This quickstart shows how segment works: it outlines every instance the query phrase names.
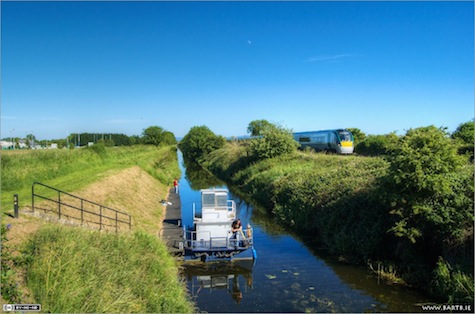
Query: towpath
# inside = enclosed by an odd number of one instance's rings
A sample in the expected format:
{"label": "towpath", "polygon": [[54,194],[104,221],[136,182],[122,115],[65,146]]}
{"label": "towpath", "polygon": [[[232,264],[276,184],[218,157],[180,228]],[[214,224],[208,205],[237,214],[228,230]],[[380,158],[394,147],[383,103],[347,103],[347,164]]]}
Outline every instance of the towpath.
{"label": "towpath", "polygon": [[166,243],[169,251],[175,255],[179,255],[183,254],[183,248],[179,246],[183,241],[183,232],[181,220],[181,203],[180,196],[174,192],[174,188],[170,188],[167,200],[166,201],[164,218],[161,231],[159,235]]}

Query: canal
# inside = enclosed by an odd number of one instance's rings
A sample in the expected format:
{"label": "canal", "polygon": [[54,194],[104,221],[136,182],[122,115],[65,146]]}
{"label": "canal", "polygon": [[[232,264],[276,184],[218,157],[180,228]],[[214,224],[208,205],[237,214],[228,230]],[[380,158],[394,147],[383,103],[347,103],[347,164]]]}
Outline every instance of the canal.
{"label": "canal", "polygon": [[[272,219],[252,205],[231,194],[236,204],[238,216],[245,227],[249,222],[254,229],[254,240],[257,258],[253,263],[242,264],[232,263],[217,264],[215,263],[186,265],[184,271],[187,286],[200,311],[207,312],[338,312],[422,312],[421,304],[432,303],[430,299],[418,292],[409,288],[388,283],[371,273],[366,267],[350,265],[335,260],[310,247],[298,238],[276,225]],[[182,176],[179,182],[182,207],[182,225],[192,225],[192,204],[200,205],[200,189],[216,187],[227,187],[224,183],[218,180],[208,172],[195,165],[185,165],[181,152],[178,150],[178,159],[182,172]]]}

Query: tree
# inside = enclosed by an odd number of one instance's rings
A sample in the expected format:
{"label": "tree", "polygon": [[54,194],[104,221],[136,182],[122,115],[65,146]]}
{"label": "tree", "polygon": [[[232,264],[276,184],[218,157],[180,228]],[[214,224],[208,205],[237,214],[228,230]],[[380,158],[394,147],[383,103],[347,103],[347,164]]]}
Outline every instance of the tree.
{"label": "tree", "polygon": [[164,129],[158,126],[152,126],[150,127],[149,127],[143,131],[143,140],[144,144],[155,145],[157,146],[161,144],[163,137]]}
{"label": "tree", "polygon": [[179,145],[180,150],[182,151],[185,158],[197,161],[201,160],[205,156],[211,152],[224,146],[226,142],[225,138],[221,136],[218,136],[211,131],[207,126],[193,126],[190,130],[181,141]]}
{"label": "tree", "polygon": [[258,136],[263,135],[264,132],[270,128],[276,127],[271,123],[266,120],[262,119],[260,120],[255,120],[250,122],[248,126],[247,131],[251,136]]}
{"label": "tree", "polygon": [[33,148],[35,144],[36,138],[33,134],[29,134],[26,136],[27,144],[30,148]]}
{"label": "tree", "polygon": [[462,141],[463,143],[468,144],[474,144],[474,138],[475,134],[474,127],[474,121],[468,121],[468,122],[460,124],[457,128],[452,134],[451,137],[454,139],[458,139]]}
{"label": "tree", "polygon": [[173,133],[168,131],[164,131],[162,135],[162,143],[165,145],[175,145],[177,142],[175,137]]}
{"label": "tree", "polygon": [[468,156],[469,161],[473,163],[474,157],[475,146],[474,135],[474,121],[470,121],[465,123],[460,124],[456,130],[452,133],[451,137],[459,143],[458,152],[460,155],[464,155]]}
{"label": "tree", "polygon": [[252,139],[250,145],[251,154],[259,159],[272,158],[282,155],[290,153],[296,150],[299,144],[294,140],[291,130],[286,129],[280,126],[268,123],[270,124],[265,126],[260,132],[261,137]]}

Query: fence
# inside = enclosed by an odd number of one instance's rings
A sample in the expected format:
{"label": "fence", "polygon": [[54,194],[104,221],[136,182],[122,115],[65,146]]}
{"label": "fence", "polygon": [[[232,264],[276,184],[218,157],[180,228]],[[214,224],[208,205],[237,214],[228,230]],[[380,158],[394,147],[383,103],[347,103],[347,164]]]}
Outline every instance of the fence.
{"label": "fence", "polygon": [[[86,224],[99,225],[99,230],[108,229],[115,229],[116,233],[121,227],[128,226],[129,231],[131,228],[131,215],[117,210],[85,199],[35,181],[32,186],[32,208],[33,212],[37,209],[46,212],[56,213],[59,219],[64,218],[81,221],[81,225]],[[35,206],[35,198],[44,200]]]}

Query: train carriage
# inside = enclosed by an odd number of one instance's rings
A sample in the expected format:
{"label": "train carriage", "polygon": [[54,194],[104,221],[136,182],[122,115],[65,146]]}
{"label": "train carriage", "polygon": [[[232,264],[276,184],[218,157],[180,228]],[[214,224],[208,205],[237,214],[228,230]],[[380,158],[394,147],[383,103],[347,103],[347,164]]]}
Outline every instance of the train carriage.
{"label": "train carriage", "polygon": [[302,149],[309,147],[313,148],[317,151],[322,151],[340,154],[352,154],[354,151],[354,139],[352,134],[349,130],[343,129],[335,129],[333,130],[325,130],[317,131],[301,132],[293,133],[294,139],[300,144]]}

